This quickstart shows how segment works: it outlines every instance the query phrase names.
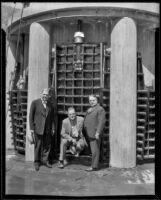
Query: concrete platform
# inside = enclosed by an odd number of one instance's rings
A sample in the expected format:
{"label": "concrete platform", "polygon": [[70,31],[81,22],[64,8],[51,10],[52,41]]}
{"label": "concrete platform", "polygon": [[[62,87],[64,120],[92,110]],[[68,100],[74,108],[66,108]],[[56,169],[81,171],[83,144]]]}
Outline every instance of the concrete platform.
{"label": "concrete platform", "polygon": [[135,168],[130,169],[126,169],[110,168],[106,166],[102,166],[101,170],[93,172],[86,172],[85,170],[90,163],[89,159],[74,159],[68,158],[71,162],[63,169],[59,169],[57,160],[53,164],[53,168],[47,168],[44,166],[41,167],[39,171],[35,171],[34,167],[32,162],[25,162],[24,156],[18,155],[12,152],[7,152],[6,159],[6,194],[29,195],[41,195],[72,196],[77,196],[81,197],[86,196],[94,196],[129,195],[154,195],[154,163],[149,164],[139,165]]}

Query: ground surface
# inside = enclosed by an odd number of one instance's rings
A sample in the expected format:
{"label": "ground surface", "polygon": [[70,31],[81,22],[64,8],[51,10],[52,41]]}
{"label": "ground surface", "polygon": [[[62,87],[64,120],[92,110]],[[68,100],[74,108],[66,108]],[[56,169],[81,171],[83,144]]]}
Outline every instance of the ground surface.
{"label": "ground surface", "polygon": [[23,194],[36,195],[77,196],[97,196],[120,195],[154,195],[154,163],[149,164],[139,165],[135,168],[129,169],[122,169],[103,167],[100,171],[92,172],[86,172],[87,165],[90,164],[88,160],[83,161],[80,159],[70,159],[70,163],[63,169],[58,169],[58,162],[54,163],[51,169],[42,166],[38,172],[36,172],[33,166],[33,162],[25,162],[24,156],[20,156],[10,152],[11,153],[7,153],[6,160],[6,194],[18,194],[25,195]]}

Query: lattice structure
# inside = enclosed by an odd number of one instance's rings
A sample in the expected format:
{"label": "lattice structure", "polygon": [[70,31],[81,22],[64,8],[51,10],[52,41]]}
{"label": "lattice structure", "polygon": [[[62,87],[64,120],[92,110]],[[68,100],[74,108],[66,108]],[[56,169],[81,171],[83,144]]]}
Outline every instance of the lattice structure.
{"label": "lattice structure", "polygon": [[145,146],[144,155],[144,159],[154,159],[155,157],[155,91],[151,90],[149,90],[148,93],[148,108],[149,106],[148,113],[148,120],[146,132],[145,139]]}
{"label": "lattice structure", "polygon": [[107,163],[109,162],[110,144],[109,146],[109,109],[110,103],[109,105],[110,97],[110,93],[109,89],[104,89],[103,92],[103,106],[105,110],[106,114],[106,118],[105,127],[103,133],[101,147],[101,153],[100,158],[102,162]]}
{"label": "lattice structure", "polygon": [[137,79],[138,77],[137,86],[138,89],[137,94],[137,142],[136,146],[137,146],[136,150],[137,158],[138,161],[150,160],[155,158],[155,93],[156,92],[151,89],[145,89],[144,82],[144,77],[142,69],[142,63],[141,56],[142,55],[138,54],[137,65]]}
{"label": "lattice structure", "polygon": [[[110,69],[110,54],[106,50],[106,45],[101,43],[99,44],[82,44],[79,46],[80,56],[76,56],[78,55],[78,49],[76,45],[77,44],[56,46],[55,45],[56,53],[51,59],[50,82],[51,86],[56,88],[55,92],[57,100],[57,111],[59,118],[58,126],[62,126],[60,121],[64,118],[60,116],[67,115],[67,109],[71,106],[75,107],[77,114],[84,116],[89,106],[88,96],[93,93],[100,96],[100,102],[104,108],[106,112],[106,126],[104,131],[103,136],[101,147],[101,160],[107,161],[108,156],[109,152],[109,97]],[[78,68],[76,65],[78,57],[80,58]],[[52,81],[55,77],[55,82]],[[59,139],[57,138],[57,144]],[[60,132],[60,130],[57,131]]]}
{"label": "lattice structure", "polygon": [[27,90],[12,90],[10,93],[10,102],[11,112],[12,122],[13,132],[14,144],[15,150],[17,150],[19,152],[25,153],[26,131],[26,127],[27,109]]}
{"label": "lattice structure", "polygon": [[67,113],[68,107],[73,106],[75,107],[76,111],[79,115],[84,115],[89,105],[88,99],[88,95],[92,93],[99,95],[101,86],[101,76],[100,53],[100,45],[91,45],[83,44],[81,47],[81,51],[83,70],[77,70],[74,65],[76,54],[76,45],[60,46],[57,47],[57,70],[56,68],[57,74],[57,108],[58,114]]}
{"label": "lattice structure", "polygon": [[106,46],[104,46],[103,51],[104,49],[103,58],[103,86],[104,86],[102,94],[102,106],[104,107],[106,114],[106,118],[105,127],[103,133],[101,147],[101,154],[100,158],[102,162],[107,163],[109,163],[109,155],[110,151],[109,138],[109,130],[110,122],[109,124],[110,118],[109,120],[110,110],[110,52],[107,51]]}
{"label": "lattice structure", "polygon": [[150,159],[154,159],[155,157],[155,102],[154,104],[155,98],[155,92],[151,90],[142,90],[138,91],[138,96],[137,117],[138,115],[137,123],[138,121],[137,128],[137,156],[138,160]]}
{"label": "lattice structure", "polygon": [[145,159],[144,158],[145,141],[146,132],[148,119],[148,102],[147,91],[143,90],[139,90],[137,96],[138,94],[137,103],[137,158],[141,160]]}

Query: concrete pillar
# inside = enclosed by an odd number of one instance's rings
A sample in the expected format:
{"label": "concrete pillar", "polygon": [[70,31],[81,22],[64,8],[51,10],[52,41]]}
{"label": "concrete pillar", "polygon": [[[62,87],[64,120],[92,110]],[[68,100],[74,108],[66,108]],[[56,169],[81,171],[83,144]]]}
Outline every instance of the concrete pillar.
{"label": "concrete pillar", "polygon": [[136,112],[137,76],[137,66],[136,62],[137,58],[136,56],[137,52],[137,43],[136,26],[133,20],[127,17],[125,17],[118,22],[114,27],[111,34],[111,63],[110,86],[110,166],[115,167],[122,168],[126,168],[135,167],[136,163]]}
{"label": "concrete pillar", "polygon": [[12,128],[11,117],[10,107],[8,97],[9,99],[9,95],[7,94],[12,83],[11,84],[12,74],[14,71],[15,63],[15,59],[14,55],[16,50],[16,42],[14,42],[10,41],[10,46],[8,46],[9,44],[7,40],[7,45],[6,43],[7,48],[6,63],[6,150],[9,149],[14,149],[13,141],[13,137],[12,132],[13,132]]}
{"label": "concrete pillar", "polygon": [[[29,114],[31,103],[34,99],[40,98],[41,93],[43,89],[43,88],[48,87],[49,66],[49,41],[50,37],[49,32],[49,27],[46,25],[41,26],[43,25],[37,23],[33,23],[30,28],[29,45],[29,53],[28,74],[28,93],[27,114],[27,134],[30,130],[29,125]],[[34,145],[31,145],[28,141],[26,136],[26,161],[33,161],[34,159]]]}
{"label": "concrete pillar", "polygon": [[24,74],[25,74],[24,76],[26,79],[25,75],[27,74],[28,68],[28,63],[29,49],[29,35],[27,34],[25,35],[24,50],[24,56],[25,54],[24,59]]}

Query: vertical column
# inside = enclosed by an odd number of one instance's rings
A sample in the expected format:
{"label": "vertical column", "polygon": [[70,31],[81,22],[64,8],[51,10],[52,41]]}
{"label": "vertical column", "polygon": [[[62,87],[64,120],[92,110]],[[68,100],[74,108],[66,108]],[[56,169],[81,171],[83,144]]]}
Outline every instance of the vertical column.
{"label": "vertical column", "polygon": [[14,38],[12,37],[10,42],[10,44],[8,40],[6,43],[7,48],[6,63],[6,149],[14,149],[13,142],[12,136],[13,138],[12,131],[11,116],[9,101],[8,99],[9,95],[7,94],[10,89],[11,85],[12,85],[12,81],[11,81],[13,77],[12,76],[14,71],[15,65],[15,61],[16,43],[16,38]]}
{"label": "vertical column", "polygon": [[[47,25],[42,25],[37,23],[33,23],[30,28],[29,47],[29,54],[28,75],[28,93],[27,114],[27,134],[30,130],[29,125],[29,114],[31,103],[34,99],[40,98],[41,93],[43,89],[43,88],[48,87],[48,83],[49,65],[49,50],[50,40],[49,42],[50,37],[49,33],[50,29]],[[31,145],[28,141],[26,136],[26,161],[33,161],[34,159],[34,145]]]}
{"label": "vertical column", "polygon": [[29,35],[27,34],[25,34],[24,49],[24,77],[26,78],[28,67],[28,63],[29,49]]}
{"label": "vertical column", "polygon": [[136,163],[136,104],[137,82],[137,66],[136,62],[137,58],[136,56],[137,50],[137,43],[136,26],[133,20],[129,18],[125,17],[118,22],[114,27],[111,34],[111,63],[110,86],[110,166],[115,167],[122,168],[126,168],[135,167]]}

